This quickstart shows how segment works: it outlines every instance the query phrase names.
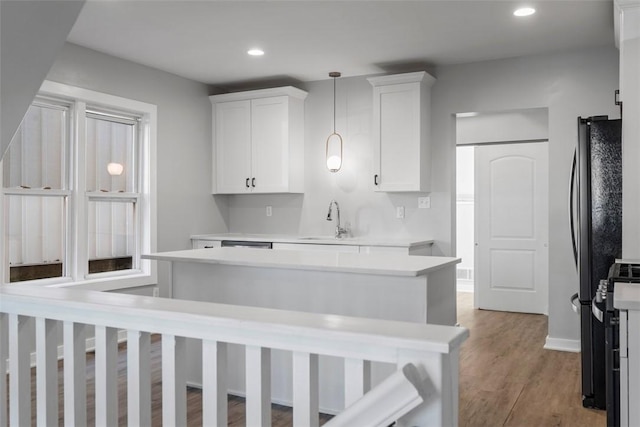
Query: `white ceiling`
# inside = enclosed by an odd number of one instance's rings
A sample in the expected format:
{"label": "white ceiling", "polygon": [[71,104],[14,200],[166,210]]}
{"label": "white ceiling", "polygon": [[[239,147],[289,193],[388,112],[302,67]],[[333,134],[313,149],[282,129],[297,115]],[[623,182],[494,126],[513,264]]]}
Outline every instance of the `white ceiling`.
{"label": "white ceiling", "polygon": [[[526,18],[514,18],[512,11],[524,3],[518,0],[376,1],[138,1],[88,0],[68,38],[70,42],[205,83],[224,86],[264,80],[290,79],[304,81],[327,79],[330,71],[340,71],[346,76],[405,71],[437,65],[453,64],[562,51],[576,48],[614,44],[612,0],[542,0],[527,2],[538,10],[536,14]],[[245,52],[256,45],[267,52],[263,57],[249,57]]]}

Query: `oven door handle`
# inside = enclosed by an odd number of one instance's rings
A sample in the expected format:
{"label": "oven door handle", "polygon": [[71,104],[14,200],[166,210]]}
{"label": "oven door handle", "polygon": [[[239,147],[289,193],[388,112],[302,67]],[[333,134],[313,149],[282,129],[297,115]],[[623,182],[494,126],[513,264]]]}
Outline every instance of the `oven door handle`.
{"label": "oven door handle", "polygon": [[578,314],[580,314],[580,304],[578,300],[579,296],[578,293],[576,293],[571,297],[570,302],[571,300],[571,307],[574,312]]}

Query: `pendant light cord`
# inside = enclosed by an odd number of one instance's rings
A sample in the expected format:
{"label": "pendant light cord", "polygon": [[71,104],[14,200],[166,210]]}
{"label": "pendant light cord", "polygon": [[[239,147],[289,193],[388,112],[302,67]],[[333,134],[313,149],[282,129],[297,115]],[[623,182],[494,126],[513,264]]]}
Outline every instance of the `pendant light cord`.
{"label": "pendant light cord", "polygon": [[336,110],[336,77],[333,77],[333,131],[335,134]]}

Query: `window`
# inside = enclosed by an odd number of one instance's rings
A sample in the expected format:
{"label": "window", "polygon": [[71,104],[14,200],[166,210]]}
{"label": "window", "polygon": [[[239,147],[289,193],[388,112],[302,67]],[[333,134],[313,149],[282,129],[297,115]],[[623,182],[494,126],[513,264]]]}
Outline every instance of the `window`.
{"label": "window", "polygon": [[155,185],[154,164],[156,107],[149,104],[45,81],[38,96],[33,102],[1,163],[0,224],[5,235],[0,250],[3,262],[0,270],[3,283],[22,282],[62,285],[75,284],[105,290],[156,283],[156,274],[149,260],[140,259],[142,253],[155,251]]}

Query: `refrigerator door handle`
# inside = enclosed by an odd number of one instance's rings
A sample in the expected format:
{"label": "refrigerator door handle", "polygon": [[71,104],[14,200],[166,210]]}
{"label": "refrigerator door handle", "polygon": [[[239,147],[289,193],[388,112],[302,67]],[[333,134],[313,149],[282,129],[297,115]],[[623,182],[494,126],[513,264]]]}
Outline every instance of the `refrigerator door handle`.
{"label": "refrigerator door handle", "polygon": [[579,297],[578,293],[576,293],[571,297],[570,302],[571,300],[571,307],[574,312],[578,314],[580,314],[580,303],[578,299]]}
{"label": "refrigerator door handle", "polygon": [[570,178],[569,208],[570,224],[571,235],[572,241],[572,246],[576,271],[578,268],[578,252],[576,234],[575,227],[576,225],[574,220],[575,214],[575,208],[574,204],[576,185],[577,152],[577,148],[574,151],[572,164]]}
{"label": "refrigerator door handle", "polygon": [[599,308],[598,308],[596,304],[596,300],[595,297],[592,301],[592,313],[597,320],[601,323],[605,322],[604,321],[604,315],[603,311]]}

